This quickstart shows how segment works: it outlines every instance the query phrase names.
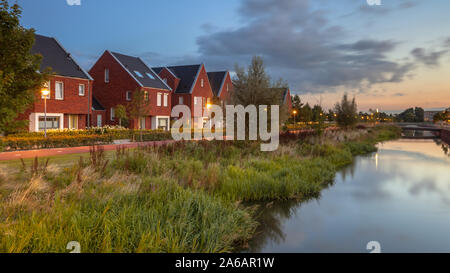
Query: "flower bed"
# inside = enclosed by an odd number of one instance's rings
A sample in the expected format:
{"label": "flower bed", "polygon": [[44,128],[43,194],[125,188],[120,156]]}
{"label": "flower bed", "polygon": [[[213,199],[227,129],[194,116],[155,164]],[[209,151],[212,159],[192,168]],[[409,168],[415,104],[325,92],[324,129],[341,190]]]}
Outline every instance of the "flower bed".
{"label": "flower bed", "polygon": [[39,132],[21,133],[7,136],[7,137],[0,138],[0,151],[6,151],[23,150],[49,148],[74,147],[81,146],[86,146],[98,144],[107,144],[111,143],[115,140],[128,139],[132,141],[140,141],[142,136],[142,141],[157,141],[171,139],[171,133],[166,131],[158,130],[144,130],[141,132],[137,130],[132,130],[115,127],[103,127],[101,128],[92,128],[85,130],[52,130],[47,132],[47,138],[45,138],[43,132]]}

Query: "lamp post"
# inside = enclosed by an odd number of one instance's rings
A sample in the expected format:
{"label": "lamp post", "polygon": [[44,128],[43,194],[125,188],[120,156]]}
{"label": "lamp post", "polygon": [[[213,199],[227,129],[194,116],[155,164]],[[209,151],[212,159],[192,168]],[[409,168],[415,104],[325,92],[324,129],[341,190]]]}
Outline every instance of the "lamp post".
{"label": "lamp post", "polygon": [[296,118],[297,110],[295,110],[293,111],[294,119],[294,125],[296,125]]}
{"label": "lamp post", "polygon": [[47,98],[50,93],[51,92],[47,89],[43,89],[42,88],[41,93],[44,98],[44,137],[47,138],[47,107],[46,102]]}

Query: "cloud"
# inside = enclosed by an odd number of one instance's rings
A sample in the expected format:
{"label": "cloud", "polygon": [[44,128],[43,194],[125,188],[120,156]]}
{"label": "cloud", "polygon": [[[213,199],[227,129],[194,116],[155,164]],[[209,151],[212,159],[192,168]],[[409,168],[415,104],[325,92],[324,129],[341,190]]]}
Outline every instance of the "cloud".
{"label": "cloud", "polygon": [[439,66],[439,62],[442,57],[449,52],[448,50],[432,51],[428,51],[422,48],[416,48],[411,51],[411,53],[418,62],[430,67],[435,67]]}
{"label": "cloud", "polygon": [[241,65],[247,64],[253,55],[259,55],[263,57],[270,72],[275,78],[282,77],[288,81],[294,90],[306,91],[316,93],[328,91],[332,88],[343,87],[350,87],[362,90],[367,90],[374,84],[390,82],[401,82],[414,67],[414,63],[390,61],[387,56],[398,46],[398,41],[386,40],[381,41],[367,39],[359,40],[349,43],[344,40],[348,34],[344,29],[339,26],[331,24],[324,11],[312,8],[311,1],[305,0],[244,0],[239,10],[243,25],[231,30],[221,30],[205,34],[197,39],[200,57],[212,69],[231,67],[237,62]]}

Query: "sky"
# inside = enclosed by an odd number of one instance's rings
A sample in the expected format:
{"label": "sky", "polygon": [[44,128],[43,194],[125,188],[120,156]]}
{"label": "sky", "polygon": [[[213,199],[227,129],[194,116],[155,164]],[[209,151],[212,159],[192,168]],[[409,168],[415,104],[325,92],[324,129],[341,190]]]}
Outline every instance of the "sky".
{"label": "sky", "polygon": [[34,28],[38,34],[56,37],[87,71],[106,49],[142,58],[150,66],[176,65],[204,63],[208,71],[227,70],[233,71],[236,65],[246,67],[255,55],[262,56],[268,72],[274,81],[282,78],[288,83],[292,93],[300,95],[302,101],[330,108],[346,93],[355,97],[361,111],[378,108],[382,111],[397,111],[416,106],[428,109],[450,107],[450,0],[379,0],[382,5],[372,5],[378,0],[163,0],[17,0],[23,11],[21,23],[28,28]]}

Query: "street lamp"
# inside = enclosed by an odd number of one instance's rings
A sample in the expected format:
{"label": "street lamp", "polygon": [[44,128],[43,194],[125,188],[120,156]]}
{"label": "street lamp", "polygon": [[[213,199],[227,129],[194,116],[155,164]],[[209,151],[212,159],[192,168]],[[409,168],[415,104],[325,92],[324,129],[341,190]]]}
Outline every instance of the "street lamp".
{"label": "street lamp", "polygon": [[44,135],[46,139],[47,137],[47,106],[46,102],[47,98],[50,93],[50,91],[46,88],[45,88],[41,90],[41,93],[44,98]]}
{"label": "street lamp", "polygon": [[296,118],[297,110],[295,110],[293,111],[294,119],[294,125],[296,125]]}

